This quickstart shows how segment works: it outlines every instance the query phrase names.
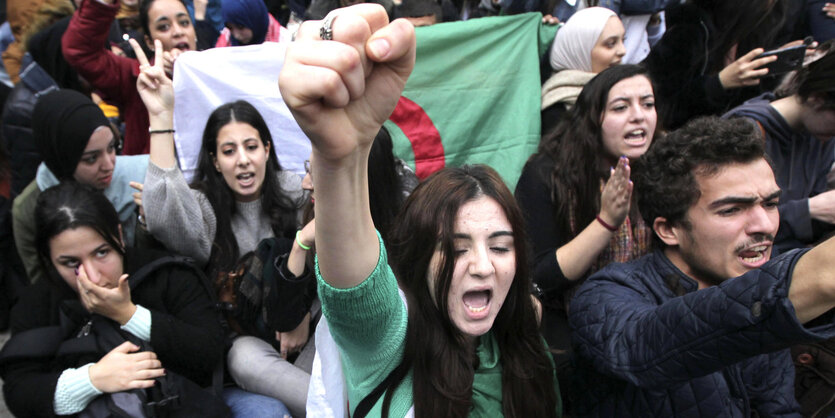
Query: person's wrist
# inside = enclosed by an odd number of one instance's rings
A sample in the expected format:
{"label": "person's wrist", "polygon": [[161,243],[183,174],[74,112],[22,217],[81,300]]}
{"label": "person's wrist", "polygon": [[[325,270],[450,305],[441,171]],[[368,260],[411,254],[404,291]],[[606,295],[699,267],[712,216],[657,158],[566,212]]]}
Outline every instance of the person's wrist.
{"label": "person's wrist", "polygon": [[615,232],[617,231],[619,226],[618,223],[603,218],[604,214],[602,212],[596,216],[596,221],[607,230],[611,232]]}
{"label": "person's wrist", "polygon": [[302,237],[301,230],[300,230],[296,232],[295,240],[295,244],[301,249],[305,251],[308,251],[312,249],[313,243],[314,242],[305,242]]}
{"label": "person's wrist", "polygon": [[136,305],[131,302],[117,314],[117,318],[113,318],[117,322],[122,326],[128,323],[135,313],[137,309]]}
{"label": "person's wrist", "polygon": [[169,111],[164,112],[156,115],[149,115],[149,128],[153,130],[166,129],[173,129],[173,112]]}

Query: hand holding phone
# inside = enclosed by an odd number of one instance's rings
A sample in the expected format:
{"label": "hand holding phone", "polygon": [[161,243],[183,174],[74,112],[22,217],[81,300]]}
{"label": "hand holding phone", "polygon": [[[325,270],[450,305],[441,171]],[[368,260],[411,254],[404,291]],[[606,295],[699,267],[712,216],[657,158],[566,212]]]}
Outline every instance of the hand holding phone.
{"label": "hand holding phone", "polygon": [[768,75],[777,75],[784,74],[791,71],[796,70],[802,67],[807,47],[804,43],[800,45],[778,49],[765,52],[757,56],[757,58],[762,58],[776,55],[777,59],[767,64],[763,67],[768,69]]}
{"label": "hand holding phone", "polygon": [[770,73],[767,68],[762,67],[778,59],[774,55],[762,57],[758,57],[765,52],[762,48],[756,48],[725,67],[719,74],[720,83],[725,90],[730,89],[758,85],[762,77]]}

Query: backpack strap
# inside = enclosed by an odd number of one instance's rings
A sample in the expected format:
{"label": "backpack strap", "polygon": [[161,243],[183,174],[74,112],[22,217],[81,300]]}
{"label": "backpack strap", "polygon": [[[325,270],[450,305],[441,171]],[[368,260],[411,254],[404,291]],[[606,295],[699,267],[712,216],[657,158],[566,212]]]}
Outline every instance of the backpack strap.
{"label": "backpack strap", "polygon": [[353,418],[365,418],[369,412],[386,390],[403,371],[404,373],[406,366],[406,362],[402,362],[393,370],[389,374],[383,381],[379,384],[364,398],[359,403],[354,411]]}

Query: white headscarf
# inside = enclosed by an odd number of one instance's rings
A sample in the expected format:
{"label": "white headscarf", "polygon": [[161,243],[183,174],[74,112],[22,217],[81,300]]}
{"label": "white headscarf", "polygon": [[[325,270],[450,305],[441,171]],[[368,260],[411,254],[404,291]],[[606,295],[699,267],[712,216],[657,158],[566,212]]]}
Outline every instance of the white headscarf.
{"label": "white headscarf", "polygon": [[592,72],[591,52],[610,17],[617,16],[612,10],[602,7],[589,7],[576,12],[568,20],[558,31],[550,51],[550,63],[555,72],[565,69],[578,70],[588,72]]}

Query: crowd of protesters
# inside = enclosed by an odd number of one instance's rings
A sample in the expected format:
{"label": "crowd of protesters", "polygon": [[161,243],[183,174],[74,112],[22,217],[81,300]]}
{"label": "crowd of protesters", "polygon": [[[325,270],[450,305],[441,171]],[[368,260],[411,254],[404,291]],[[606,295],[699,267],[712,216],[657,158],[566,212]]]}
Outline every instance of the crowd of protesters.
{"label": "crowd of protesters", "polygon": [[[835,3],[815,0],[551,0],[372,0],[6,0],[2,2],[0,103],[0,329],[12,332],[0,355],[4,402],[15,416],[81,415],[286,417],[319,416],[830,416],[835,407],[835,223]],[[420,27],[530,12],[557,31],[541,58],[541,111],[530,115],[542,137],[512,188],[488,165],[447,166],[420,180],[396,152],[386,122],[420,57]],[[287,51],[278,80],[281,98],[313,148],[305,162],[280,160],[267,109],[243,96],[215,108],[204,122],[193,177],[185,172],[175,139],[175,77],[194,77],[176,69],[179,57],[214,48],[251,46],[284,42]]]}

